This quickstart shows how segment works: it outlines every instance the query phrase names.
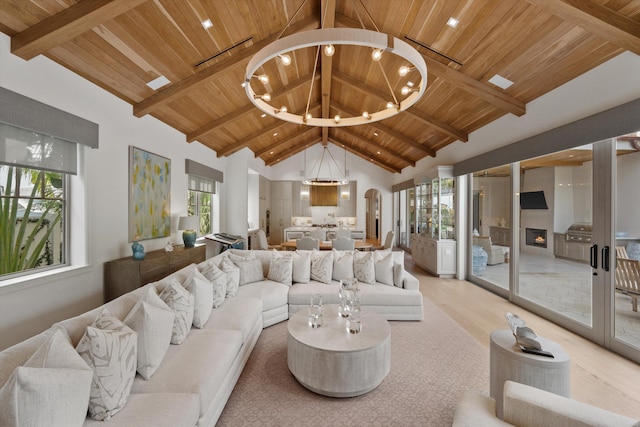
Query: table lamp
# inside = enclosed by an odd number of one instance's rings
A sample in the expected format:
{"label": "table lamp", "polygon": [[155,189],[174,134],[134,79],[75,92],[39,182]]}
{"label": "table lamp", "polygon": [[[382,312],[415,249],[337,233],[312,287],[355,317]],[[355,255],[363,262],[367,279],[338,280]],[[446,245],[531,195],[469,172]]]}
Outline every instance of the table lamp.
{"label": "table lamp", "polygon": [[194,247],[199,226],[199,220],[197,216],[184,216],[179,218],[178,230],[183,230],[183,241],[185,247]]}

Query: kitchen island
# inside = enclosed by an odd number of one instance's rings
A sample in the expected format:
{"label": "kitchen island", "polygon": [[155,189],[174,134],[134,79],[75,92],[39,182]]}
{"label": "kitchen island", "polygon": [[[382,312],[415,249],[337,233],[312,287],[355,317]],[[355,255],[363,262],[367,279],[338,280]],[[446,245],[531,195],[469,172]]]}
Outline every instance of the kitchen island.
{"label": "kitchen island", "polygon": [[[332,226],[293,226],[284,229],[284,241],[292,241],[310,234],[310,232],[316,229],[324,229],[327,233],[327,240],[330,240],[335,237],[335,231],[340,227]],[[351,227],[342,227],[351,231],[351,238],[358,240],[364,240],[367,238],[364,230]]]}

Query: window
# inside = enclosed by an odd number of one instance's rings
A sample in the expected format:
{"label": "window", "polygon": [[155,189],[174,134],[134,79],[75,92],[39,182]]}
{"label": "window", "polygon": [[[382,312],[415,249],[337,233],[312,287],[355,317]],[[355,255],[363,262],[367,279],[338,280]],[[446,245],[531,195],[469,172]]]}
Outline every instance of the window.
{"label": "window", "polygon": [[66,197],[67,178],[66,174],[4,165],[0,165],[0,244],[2,255],[0,259],[0,276],[13,275],[44,268],[65,265],[67,259],[66,246],[66,218],[68,217]]}
{"label": "window", "polygon": [[193,190],[188,190],[188,216],[197,215],[199,218],[200,226],[198,231],[198,235],[203,236],[211,233],[212,229],[211,224],[212,224],[213,200],[212,194],[208,192],[197,191]]}

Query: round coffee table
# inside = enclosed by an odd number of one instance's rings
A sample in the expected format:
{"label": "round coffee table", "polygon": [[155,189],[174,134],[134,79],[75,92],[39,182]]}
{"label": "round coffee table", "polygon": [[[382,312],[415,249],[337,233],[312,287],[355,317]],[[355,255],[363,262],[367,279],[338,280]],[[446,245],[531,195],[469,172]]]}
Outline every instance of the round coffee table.
{"label": "round coffee table", "polygon": [[303,386],[316,393],[333,397],[351,397],[364,394],[374,389],[384,380],[390,369],[390,328],[386,319],[376,313],[363,309],[361,314],[362,330],[357,334],[352,334],[346,331],[346,319],[338,316],[338,305],[324,305],[323,325],[319,328],[311,328],[308,324],[308,314],[306,309],[298,311],[288,320],[288,366],[290,371]]}

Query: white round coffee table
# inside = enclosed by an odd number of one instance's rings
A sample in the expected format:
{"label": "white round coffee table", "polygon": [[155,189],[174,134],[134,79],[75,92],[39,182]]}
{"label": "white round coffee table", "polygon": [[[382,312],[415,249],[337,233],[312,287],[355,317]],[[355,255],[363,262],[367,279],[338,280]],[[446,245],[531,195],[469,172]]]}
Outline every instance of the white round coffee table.
{"label": "white round coffee table", "polygon": [[390,328],[386,319],[376,313],[363,309],[361,314],[362,330],[357,334],[352,334],[346,331],[346,319],[338,316],[338,305],[324,305],[323,327],[311,328],[308,324],[308,314],[306,309],[300,310],[288,320],[288,367],[297,380],[308,389],[316,393],[333,397],[351,397],[364,394],[374,389],[384,380],[390,369]]}

